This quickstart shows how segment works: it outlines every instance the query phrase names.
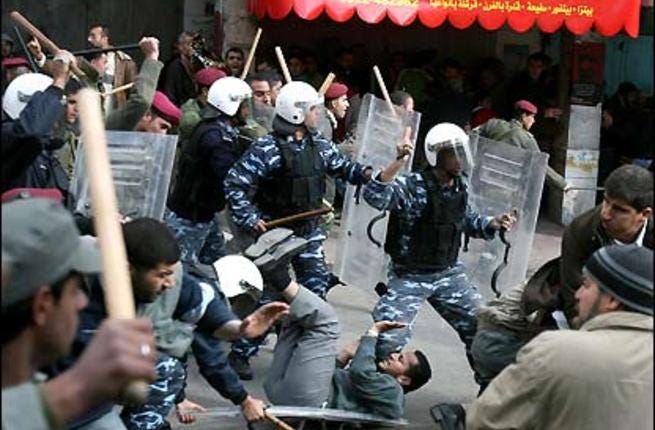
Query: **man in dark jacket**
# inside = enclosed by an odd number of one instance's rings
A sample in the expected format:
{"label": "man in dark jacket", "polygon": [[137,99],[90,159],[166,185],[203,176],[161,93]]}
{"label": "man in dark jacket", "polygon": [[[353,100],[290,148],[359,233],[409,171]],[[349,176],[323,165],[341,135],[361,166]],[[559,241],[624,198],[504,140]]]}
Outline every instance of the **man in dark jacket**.
{"label": "man in dark jacket", "polygon": [[196,127],[189,141],[180,151],[174,187],[169,194],[166,222],[173,229],[182,249],[182,261],[192,264],[198,263],[211,264],[226,253],[223,248],[223,236],[216,219],[217,213],[225,208],[225,199],[223,183],[228,171],[243,151],[239,146],[238,132],[237,127],[244,122],[242,106],[252,95],[251,88],[243,81],[234,77],[225,77],[214,82],[210,88],[207,98],[207,103],[202,112],[203,119]]}
{"label": "man in dark jacket", "polygon": [[562,254],[560,277],[562,282],[561,298],[567,320],[571,323],[576,315],[574,293],[581,283],[582,268],[589,257],[599,248],[614,243],[628,244],[633,243],[653,249],[653,174],[646,169],[633,165],[624,165],[610,174],[605,183],[605,194],[602,204],[575,218],[565,229],[561,246]]}

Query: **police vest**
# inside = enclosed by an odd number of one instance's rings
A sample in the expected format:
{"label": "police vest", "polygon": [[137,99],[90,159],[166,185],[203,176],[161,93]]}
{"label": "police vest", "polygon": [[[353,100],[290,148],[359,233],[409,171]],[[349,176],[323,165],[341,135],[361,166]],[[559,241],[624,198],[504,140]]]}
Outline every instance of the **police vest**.
{"label": "police vest", "polygon": [[[427,187],[427,205],[420,218],[412,223],[405,220],[392,212],[389,221],[385,246],[385,250],[391,257],[394,264],[409,270],[424,272],[441,271],[453,266],[457,261],[464,226],[468,195],[465,185],[460,178],[455,178],[455,191],[444,193],[431,170],[425,170],[421,175]],[[401,237],[410,233],[409,244],[401,244]]]}
{"label": "police vest", "polygon": [[254,200],[262,211],[276,218],[320,208],[325,194],[325,184],[326,170],[318,147],[311,137],[302,150],[295,152],[291,150],[288,143],[281,137],[277,137],[277,145],[281,153],[282,165],[273,175],[271,179],[263,181]]}
{"label": "police vest", "polygon": [[225,141],[230,141],[230,150],[235,161],[241,155],[238,146],[238,142],[232,136],[226,135],[225,130],[214,120],[200,122],[193,132],[189,141],[182,147],[178,161],[177,174],[173,189],[169,194],[168,207],[180,217],[197,223],[210,221],[216,212],[220,212],[225,206],[225,196],[223,182],[218,180],[211,166],[209,148],[202,147],[200,143],[204,135],[212,130],[220,130]]}
{"label": "police vest", "polygon": [[152,322],[156,345],[159,350],[171,356],[179,359],[183,358],[190,346],[193,340],[194,325],[173,319],[173,315],[178,303],[182,286],[183,269],[180,266],[175,273],[176,278],[174,287],[166,291],[153,302],[139,307],[137,311],[138,316],[149,318]]}

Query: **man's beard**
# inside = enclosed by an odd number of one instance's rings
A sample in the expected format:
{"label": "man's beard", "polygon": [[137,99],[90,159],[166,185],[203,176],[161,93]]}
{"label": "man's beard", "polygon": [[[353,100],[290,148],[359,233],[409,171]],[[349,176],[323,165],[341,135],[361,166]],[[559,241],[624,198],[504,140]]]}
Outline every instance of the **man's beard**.
{"label": "man's beard", "polygon": [[579,315],[579,311],[576,305],[576,310],[578,313],[572,320],[572,328],[578,330],[588,321],[598,315],[598,311],[600,306],[600,300],[602,296],[598,295],[591,307],[588,313],[584,318]]}

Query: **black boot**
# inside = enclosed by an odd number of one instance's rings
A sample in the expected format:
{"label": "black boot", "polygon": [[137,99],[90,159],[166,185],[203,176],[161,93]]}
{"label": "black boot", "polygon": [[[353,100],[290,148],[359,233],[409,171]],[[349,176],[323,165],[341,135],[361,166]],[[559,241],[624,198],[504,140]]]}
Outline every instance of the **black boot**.
{"label": "black boot", "polygon": [[239,376],[240,380],[253,380],[253,372],[248,360],[248,359],[241,356],[237,354],[232,350],[228,355],[228,361],[230,365],[233,369]]}
{"label": "black boot", "polygon": [[291,280],[289,272],[291,260],[302,252],[306,248],[308,243],[306,239],[295,236],[289,236],[284,231],[278,234],[277,229],[270,231],[259,237],[256,243],[243,254],[247,257],[253,260],[254,264],[258,267],[266,284],[274,290],[279,292],[285,289]]}

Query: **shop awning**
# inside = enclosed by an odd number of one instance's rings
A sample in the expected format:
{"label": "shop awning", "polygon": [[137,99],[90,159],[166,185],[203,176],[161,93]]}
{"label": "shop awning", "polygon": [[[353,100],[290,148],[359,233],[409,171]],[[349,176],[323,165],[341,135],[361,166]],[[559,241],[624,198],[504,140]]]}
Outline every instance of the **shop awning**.
{"label": "shop awning", "polygon": [[336,22],[346,22],[356,15],[366,23],[375,24],[387,18],[399,26],[408,26],[417,19],[424,25],[431,28],[439,27],[447,20],[453,26],[459,29],[465,29],[477,21],[486,30],[496,30],[506,23],[516,32],[525,32],[535,25],[548,34],[554,32],[564,25],[573,33],[580,35],[592,29],[605,36],[612,36],[624,29],[627,34],[633,37],[638,37],[641,0],[246,0],[250,11],[259,18],[268,17],[275,20],[283,19],[293,11],[298,16],[306,20],[313,20],[324,14]]}

